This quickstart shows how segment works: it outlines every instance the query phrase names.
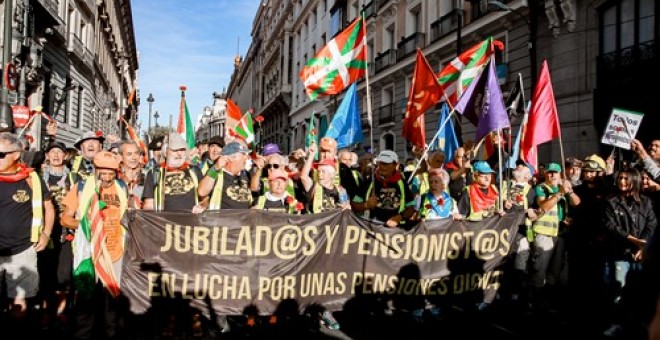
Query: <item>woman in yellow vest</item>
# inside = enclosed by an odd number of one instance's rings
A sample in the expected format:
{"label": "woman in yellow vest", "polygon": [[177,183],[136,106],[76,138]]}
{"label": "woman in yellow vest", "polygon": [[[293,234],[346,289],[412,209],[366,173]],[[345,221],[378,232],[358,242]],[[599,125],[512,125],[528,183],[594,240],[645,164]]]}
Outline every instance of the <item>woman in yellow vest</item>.
{"label": "woman in yellow vest", "polygon": [[304,189],[307,194],[307,200],[308,204],[307,209],[307,213],[319,213],[337,208],[350,209],[350,203],[345,189],[333,182],[336,175],[336,159],[326,158],[316,164],[318,176],[318,181],[315,183],[309,175],[317,150],[316,144],[312,143],[309,148],[308,153],[308,157],[301,173],[301,179]]}
{"label": "woman in yellow vest", "polygon": [[268,189],[264,194],[259,196],[251,208],[254,209],[266,210],[274,212],[280,212],[292,214],[299,214],[305,207],[300,203],[291,195],[286,190],[286,185],[289,179],[287,173],[281,169],[274,169],[269,172],[268,177]]}

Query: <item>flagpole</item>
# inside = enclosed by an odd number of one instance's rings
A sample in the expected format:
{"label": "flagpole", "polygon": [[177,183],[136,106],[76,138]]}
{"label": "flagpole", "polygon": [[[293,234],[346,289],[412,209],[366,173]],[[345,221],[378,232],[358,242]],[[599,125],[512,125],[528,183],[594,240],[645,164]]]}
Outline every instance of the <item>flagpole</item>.
{"label": "flagpole", "polygon": [[[366,93],[367,117],[370,127],[370,131],[369,142],[372,155],[375,152],[373,144],[373,119],[371,101],[370,85],[369,76],[369,61],[368,50],[365,46],[366,61],[365,66],[366,71],[365,74],[365,83]],[[361,16],[362,24],[362,28],[365,41],[367,36],[366,28],[366,24],[364,16],[366,14],[362,10]]]}
{"label": "flagpole", "polygon": [[[429,151],[431,145],[433,145],[439,136],[440,132],[444,129],[446,125],[451,118],[455,112],[455,110],[452,106],[452,109],[440,126],[438,130],[431,141],[425,148],[424,152],[418,161],[412,173],[415,174],[416,172],[419,168],[421,163],[428,155],[428,149]],[[407,183],[410,183],[414,177],[415,176],[411,176]]]}
{"label": "flagpole", "polygon": [[502,141],[503,143],[502,136],[502,128],[498,129],[497,130],[498,139],[499,143],[497,147],[498,151],[498,161],[499,189],[498,187],[499,195],[499,211],[503,211],[502,190],[502,184],[504,179],[502,178],[503,174],[502,169]]}

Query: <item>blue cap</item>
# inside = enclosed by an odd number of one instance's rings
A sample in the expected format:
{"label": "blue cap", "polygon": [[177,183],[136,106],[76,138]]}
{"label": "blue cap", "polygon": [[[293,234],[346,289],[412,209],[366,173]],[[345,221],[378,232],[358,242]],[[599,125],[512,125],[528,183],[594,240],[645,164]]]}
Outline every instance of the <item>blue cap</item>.
{"label": "blue cap", "polygon": [[231,142],[224,147],[221,152],[222,157],[223,156],[227,156],[232,155],[238,153],[242,153],[247,154],[251,151],[239,142]]}
{"label": "blue cap", "polygon": [[476,161],[473,166],[473,170],[474,172],[483,173],[496,173],[486,161]]}

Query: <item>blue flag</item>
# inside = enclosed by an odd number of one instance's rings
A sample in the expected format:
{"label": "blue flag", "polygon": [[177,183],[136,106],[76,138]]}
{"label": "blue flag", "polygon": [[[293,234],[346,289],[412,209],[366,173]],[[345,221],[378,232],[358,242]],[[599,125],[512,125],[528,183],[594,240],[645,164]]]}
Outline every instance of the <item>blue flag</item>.
{"label": "blue flag", "polygon": [[345,148],[357,143],[363,142],[363,134],[355,82],[347,90],[343,99],[329,126],[325,136],[333,138],[337,140],[337,144],[338,149]]}
{"label": "blue flag", "polygon": [[[439,150],[443,151],[446,157],[445,159],[445,163],[449,163],[453,161],[454,155],[459,145],[458,139],[456,135],[452,120],[448,119],[449,113],[449,109],[447,103],[443,102],[441,109],[440,117],[438,123],[438,130],[439,128],[437,142],[430,146],[432,150]],[[443,127],[442,125],[446,120],[447,122]]]}
{"label": "blue flag", "polygon": [[477,80],[472,82],[470,86],[463,94],[456,105],[455,110],[463,115],[475,125],[477,126],[475,140],[479,141],[492,131],[511,126],[510,125],[507,112],[502,96],[501,90],[495,69],[495,62],[492,54],[489,63]]}

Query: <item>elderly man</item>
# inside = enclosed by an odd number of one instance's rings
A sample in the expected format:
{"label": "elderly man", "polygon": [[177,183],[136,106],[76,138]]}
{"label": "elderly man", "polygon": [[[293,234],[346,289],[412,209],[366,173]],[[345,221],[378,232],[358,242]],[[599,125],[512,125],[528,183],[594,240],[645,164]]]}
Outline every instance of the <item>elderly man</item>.
{"label": "elderly man", "polygon": [[504,214],[503,210],[499,206],[499,194],[496,188],[492,183],[495,172],[486,161],[477,161],[474,165],[474,174],[473,183],[466,187],[458,203],[460,213],[470,221],[479,221],[492,216],[497,213]]}
{"label": "elderly man", "polygon": [[250,150],[241,143],[234,141],[226,145],[214,166],[210,168],[200,183],[198,191],[199,196],[205,198],[205,206],[210,210],[233,209],[249,209],[253,199],[249,184],[250,184],[250,176],[245,168]]}
{"label": "elderly man", "polygon": [[639,160],[642,164],[645,171],[649,173],[653,181],[660,182],[660,140],[653,140],[649,146],[648,151],[645,149],[640,141],[636,139],[634,139],[631,144],[631,148],[637,155]]}
{"label": "elderly man", "polygon": [[103,149],[103,143],[105,139],[101,131],[87,131],[82,136],[74,145],[81,153],[81,155],[75,157],[72,162],[71,171],[69,174],[69,186],[73,186],[79,179],[86,179],[86,177],[94,172],[93,161],[95,155]]}
{"label": "elderly man", "polygon": [[[120,162],[116,155],[107,151],[99,151],[94,158],[95,173],[84,181],[80,181],[69,192],[64,200],[65,209],[60,222],[67,228],[80,229],[73,241],[74,245],[74,279],[77,298],[74,307],[76,318],[75,339],[91,339],[96,326],[101,324],[107,338],[114,338],[120,330],[122,315],[120,295],[120,279],[124,249],[124,240],[127,230],[121,223],[128,206],[128,197],[125,184],[117,178]],[[101,246],[104,252],[92,253],[92,249],[99,249]],[[101,312],[104,318],[97,318],[97,312]]]}
{"label": "elderly man", "polygon": [[7,327],[4,331],[9,333],[7,337],[13,338],[12,330],[16,330],[17,334],[24,335],[28,325],[24,324],[27,311],[27,299],[35,296],[39,288],[39,276],[37,268],[37,253],[45,249],[49,242],[55,214],[50,194],[46,185],[36,172],[19,162],[22,150],[21,143],[15,135],[8,133],[0,133],[0,193],[0,216],[4,217],[0,230],[0,285],[5,287],[10,306],[8,310],[12,320],[11,327]]}
{"label": "elderly man", "polygon": [[355,212],[365,212],[365,217],[374,219],[384,222],[387,226],[393,228],[400,227],[407,228],[406,222],[415,214],[415,204],[414,197],[406,183],[399,169],[399,162],[398,155],[393,151],[389,150],[385,150],[380,152],[376,159],[377,164],[373,180],[369,182],[365,182],[358,195],[356,195],[352,202],[352,207]]}
{"label": "elderly man", "polygon": [[357,155],[348,149],[342,149],[339,153],[339,174],[341,186],[345,188],[351,200],[357,193],[360,186],[360,174],[357,168]]}
{"label": "elderly man", "polygon": [[199,169],[195,167],[190,167],[187,161],[188,157],[188,148],[186,143],[180,135],[172,132],[162,147],[162,152],[165,156],[165,162],[158,167],[150,171],[146,176],[143,194],[143,209],[162,211],[191,211],[195,213],[202,211],[198,205],[199,201],[197,190],[201,174]]}

